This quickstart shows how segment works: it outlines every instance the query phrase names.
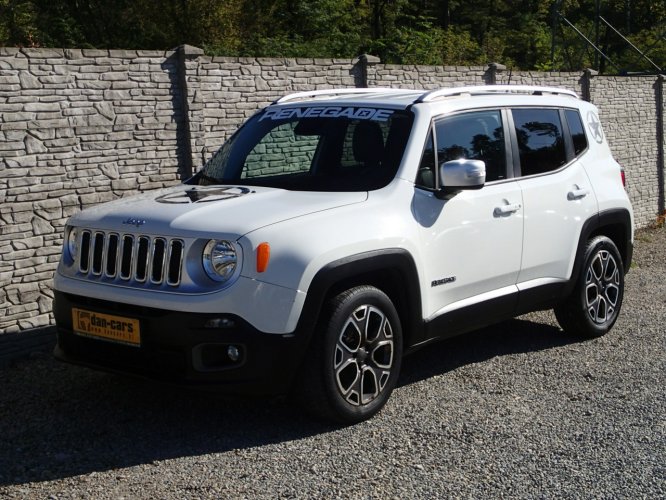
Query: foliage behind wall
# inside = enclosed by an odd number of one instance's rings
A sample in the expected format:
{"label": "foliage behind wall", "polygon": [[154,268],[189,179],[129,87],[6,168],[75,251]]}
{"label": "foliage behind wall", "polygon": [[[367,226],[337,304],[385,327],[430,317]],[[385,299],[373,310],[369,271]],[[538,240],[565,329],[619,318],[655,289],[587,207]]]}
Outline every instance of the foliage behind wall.
{"label": "foliage behind wall", "polygon": [[[352,57],[365,52],[380,56],[384,62],[402,64],[464,65],[497,61],[515,69],[574,70],[594,66],[594,52],[573,30],[561,22],[556,23],[556,48],[551,55],[551,30],[555,6],[591,39],[595,39],[594,18],[596,0],[483,0],[471,2],[459,0],[0,0],[0,45],[9,46],[150,49],[168,49],[184,43],[205,48],[210,55],[301,57]],[[644,0],[605,0],[600,2],[602,15],[660,66],[666,66],[666,5],[664,1]],[[615,65],[601,59],[600,70],[610,72],[655,70],[614,33],[602,26],[599,35],[600,46]]]}

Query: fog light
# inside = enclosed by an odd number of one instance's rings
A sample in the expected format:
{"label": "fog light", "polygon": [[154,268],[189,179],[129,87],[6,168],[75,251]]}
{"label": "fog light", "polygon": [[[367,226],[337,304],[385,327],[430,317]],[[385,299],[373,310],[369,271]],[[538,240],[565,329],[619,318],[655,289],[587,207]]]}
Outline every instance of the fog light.
{"label": "fog light", "polygon": [[237,362],[240,358],[240,350],[235,346],[232,345],[227,348],[227,354],[229,358],[232,362]]}
{"label": "fog light", "polygon": [[204,323],[204,328],[214,329],[219,328],[234,328],[235,324],[234,320],[228,318],[222,317],[224,318],[212,318],[208,320]]}

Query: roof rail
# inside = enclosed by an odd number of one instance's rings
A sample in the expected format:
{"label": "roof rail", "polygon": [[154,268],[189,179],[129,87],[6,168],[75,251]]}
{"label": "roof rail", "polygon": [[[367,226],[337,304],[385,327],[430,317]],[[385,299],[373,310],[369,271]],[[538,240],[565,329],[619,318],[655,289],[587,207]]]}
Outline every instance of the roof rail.
{"label": "roof rail", "polygon": [[397,89],[376,87],[374,88],[355,88],[333,89],[316,90],[300,92],[287,95],[276,100],[271,104],[283,103],[291,101],[300,100],[318,96],[332,96],[348,94],[367,94],[384,92],[382,93],[404,93],[409,92],[409,90],[403,89]]}
{"label": "roof rail", "polygon": [[421,95],[414,103],[429,102],[433,101],[439,98],[463,95],[488,95],[498,93],[524,93],[538,95],[546,93],[550,94],[565,95],[578,98],[578,95],[574,92],[566,89],[562,89],[554,87],[545,87],[522,85],[486,85],[484,86],[475,86],[447,88],[429,91]]}

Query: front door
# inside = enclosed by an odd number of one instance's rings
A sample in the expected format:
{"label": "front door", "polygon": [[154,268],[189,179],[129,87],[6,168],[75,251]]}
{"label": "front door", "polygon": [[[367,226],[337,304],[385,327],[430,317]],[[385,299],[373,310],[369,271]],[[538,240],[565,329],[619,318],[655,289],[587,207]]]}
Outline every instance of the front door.
{"label": "front door", "polygon": [[[424,296],[424,306],[427,320],[432,320],[445,313],[517,292],[515,285],[520,270],[523,226],[523,203],[520,187],[507,167],[508,141],[504,133],[503,114],[500,110],[484,110],[451,115],[435,121],[418,175],[413,202],[413,212],[419,225],[428,292]],[[434,193],[437,183],[437,172],[434,165],[461,158],[483,160],[486,165],[486,184],[482,189],[461,191],[448,199],[438,199]]]}

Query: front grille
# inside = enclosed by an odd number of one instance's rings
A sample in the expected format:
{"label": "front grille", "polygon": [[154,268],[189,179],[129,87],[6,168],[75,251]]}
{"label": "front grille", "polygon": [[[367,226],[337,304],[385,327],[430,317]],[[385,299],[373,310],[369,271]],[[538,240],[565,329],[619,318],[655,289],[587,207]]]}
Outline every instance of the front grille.
{"label": "front grille", "polygon": [[80,240],[79,272],[89,277],[115,279],[160,285],[165,284],[172,287],[178,286],[181,280],[184,250],[184,242],[179,239],[173,239],[143,235],[120,234],[111,232],[95,231],[86,229],[81,231]]}

